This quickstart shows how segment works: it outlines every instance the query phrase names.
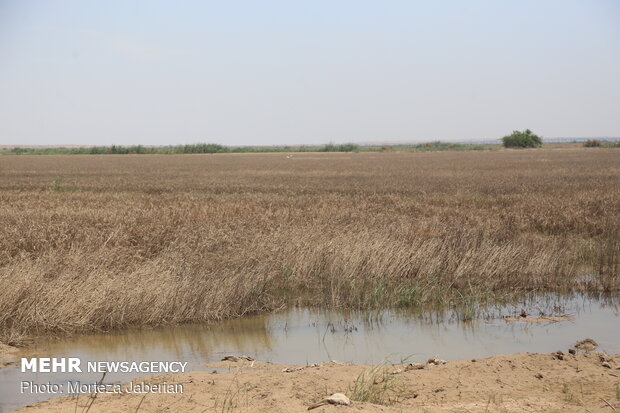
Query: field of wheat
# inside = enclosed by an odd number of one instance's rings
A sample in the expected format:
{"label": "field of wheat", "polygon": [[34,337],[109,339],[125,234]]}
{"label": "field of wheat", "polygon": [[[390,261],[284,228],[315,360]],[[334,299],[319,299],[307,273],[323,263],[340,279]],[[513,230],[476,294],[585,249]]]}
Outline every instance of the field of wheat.
{"label": "field of wheat", "polygon": [[617,291],[620,285],[620,152],[614,149],[574,148],[477,152],[371,153],[237,154],[197,155],[98,155],[0,156],[0,330],[6,343],[34,334],[115,328],[125,326],[214,320],[295,305],[367,308],[393,306],[452,305],[460,300],[509,299],[533,291]]}

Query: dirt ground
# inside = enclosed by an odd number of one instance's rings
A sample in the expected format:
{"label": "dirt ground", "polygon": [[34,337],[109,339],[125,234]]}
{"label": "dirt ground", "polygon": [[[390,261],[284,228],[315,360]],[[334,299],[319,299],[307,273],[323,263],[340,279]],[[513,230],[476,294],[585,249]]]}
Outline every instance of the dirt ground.
{"label": "dirt ground", "polygon": [[[59,398],[22,408],[17,412],[84,412],[92,401],[91,412],[303,412],[310,406],[335,392],[343,393],[353,400],[350,406],[324,406],[316,408],[314,412],[570,412],[612,412],[620,409],[620,355],[606,355],[602,353],[578,354],[521,354],[493,356],[489,358],[412,366],[400,365],[374,366],[354,365],[332,362],[314,366],[287,366],[254,361],[225,361],[208,365],[213,371],[156,376],[135,380],[137,382],[183,384],[184,394],[99,394],[93,402],[88,396]],[[356,394],[381,401],[384,405],[356,400]],[[365,377],[364,384],[358,384],[361,376]]]}

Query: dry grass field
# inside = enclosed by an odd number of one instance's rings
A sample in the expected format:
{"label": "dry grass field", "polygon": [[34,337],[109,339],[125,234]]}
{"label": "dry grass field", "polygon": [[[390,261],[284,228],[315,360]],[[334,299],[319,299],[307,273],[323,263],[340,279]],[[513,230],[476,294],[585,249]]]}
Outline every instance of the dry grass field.
{"label": "dry grass field", "polygon": [[385,306],[456,305],[460,302],[517,297],[531,291],[617,291],[620,283],[620,154],[619,150],[574,148],[480,152],[328,153],[285,154],[0,156],[0,328],[5,342],[13,343],[30,334],[220,319],[297,304],[363,308]]}

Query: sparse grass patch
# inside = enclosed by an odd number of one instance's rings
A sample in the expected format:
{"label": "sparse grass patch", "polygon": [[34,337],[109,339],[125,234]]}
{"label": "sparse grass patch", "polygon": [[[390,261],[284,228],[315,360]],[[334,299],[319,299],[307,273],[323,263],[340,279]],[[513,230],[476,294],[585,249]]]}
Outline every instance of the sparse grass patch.
{"label": "sparse grass patch", "polygon": [[569,386],[567,383],[564,383],[562,387],[562,392],[564,395],[564,400],[567,402],[571,402],[573,399],[573,395]]}
{"label": "sparse grass patch", "polygon": [[359,374],[352,386],[351,385],[348,392],[351,396],[351,400],[389,406],[399,402],[404,396],[405,390],[397,375],[391,374],[387,365],[378,365]]}

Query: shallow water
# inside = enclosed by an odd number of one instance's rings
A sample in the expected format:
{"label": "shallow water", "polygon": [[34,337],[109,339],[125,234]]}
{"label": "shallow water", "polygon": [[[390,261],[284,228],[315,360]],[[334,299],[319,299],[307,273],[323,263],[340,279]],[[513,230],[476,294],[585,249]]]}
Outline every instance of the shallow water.
{"label": "shallow water", "polygon": [[[268,315],[254,316],[207,325],[196,324],[75,336],[64,340],[40,340],[25,356],[79,357],[84,365],[88,361],[188,361],[188,370],[207,370],[205,363],[219,360],[226,354],[247,355],[262,361],[296,364],[316,363],[332,360],[371,364],[384,362],[423,361],[435,355],[447,360],[478,358],[498,354],[522,352],[551,352],[559,349],[566,350],[579,339],[591,337],[597,340],[601,351],[620,354],[620,310],[609,302],[580,296],[562,297],[545,296],[530,300],[526,303],[486,309],[480,313],[484,317],[468,322],[460,321],[459,312],[364,311],[351,312],[299,309]],[[0,412],[49,398],[50,394],[20,394],[21,381],[64,383],[70,380],[91,383],[101,378],[100,374],[51,374],[21,373],[17,365],[0,370]],[[572,321],[539,323],[506,323],[501,316],[518,314],[524,308],[533,316],[542,311],[548,314],[571,314]],[[104,383],[126,382],[136,377],[148,375],[143,373],[131,374],[107,374]]]}

